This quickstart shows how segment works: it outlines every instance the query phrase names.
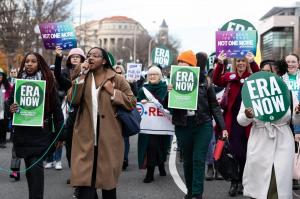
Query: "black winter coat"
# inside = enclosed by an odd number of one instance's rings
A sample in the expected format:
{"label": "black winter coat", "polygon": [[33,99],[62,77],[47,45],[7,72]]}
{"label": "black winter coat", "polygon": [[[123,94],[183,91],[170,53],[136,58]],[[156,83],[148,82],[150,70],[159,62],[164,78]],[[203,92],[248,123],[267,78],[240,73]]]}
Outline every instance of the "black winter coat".
{"label": "black winter coat", "polygon": [[191,117],[194,121],[193,124],[198,127],[199,126],[207,122],[213,121],[212,120],[212,116],[213,116],[216,122],[220,127],[223,130],[225,130],[225,125],[223,117],[221,110],[221,108],[216,98],[216,96],[213,85],[211,84],[207,85],[209,84],[207,82],[203,83],[199,82],[198,96],[198,100],[197,109],[194,116],[187,116],[187,110],[179,109],[172,109],[172,123],[176,126],[186,126],[187,124],[187,117]]}
{"label": "black winter coat", "polygon": [[[54,109],[51,113],[44,113],[44,127],[40,127],[14,126],[14,131],[13,142],[15,150],[17,157],[22,158],[26,158],[30,157],[41,156],[47,149],[53,141],[61,129],[62,125],[63,125],[64,119],[60,104],[58,94],[55,88],[55,96],[53,96],[52,100],[55,100],[55,104]],[[13,103],[14,95],[13,91],[9,100],[9,107]],[[54,145],[47,153],[52,153],[56,147]],[[54,133],[52,127],[54,124]]]}

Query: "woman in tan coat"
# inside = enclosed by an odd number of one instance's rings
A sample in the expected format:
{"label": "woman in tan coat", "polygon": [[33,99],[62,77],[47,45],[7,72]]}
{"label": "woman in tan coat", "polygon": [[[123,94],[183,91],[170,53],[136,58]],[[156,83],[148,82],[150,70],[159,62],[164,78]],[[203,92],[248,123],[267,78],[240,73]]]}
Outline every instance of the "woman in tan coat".
{"label": "woman in tan coat", "polygon": [[79,199],[98,199],[96,188],[102,188],[102,195],[103,199],[116,199],[116,188],[118,180],[122,168],[124,149],[124,144],[121,129],[121,124],[116,117],[116,108],[120,106],[130,111],[136,105],[136,100],[126,80],[120,75],[116,74],[112,67],[110,60],[106,51],[101,48],[94,47],[87,53],[87,61],[82,64],[80,74],[73,84],[69,92],[69,101],[80,106],[75,122],[72,146],[71,165],[72,163],[71,174],[71,185],[79,187]]}

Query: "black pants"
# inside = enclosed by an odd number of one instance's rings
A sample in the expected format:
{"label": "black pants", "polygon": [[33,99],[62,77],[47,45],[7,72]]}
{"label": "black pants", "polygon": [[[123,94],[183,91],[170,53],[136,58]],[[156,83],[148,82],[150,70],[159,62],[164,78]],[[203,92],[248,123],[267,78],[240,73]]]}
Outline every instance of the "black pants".
{"label": "black pants", "polygon": [[20,171],[20,169],[21,159],[17,157],[15,151],[14,146],[12,149],[11,165],[10,167],[12,171]]}
{"label": "black pants", "polygon": [[[26,175],[29,191],[29,199],[43,199],[44,191],[44,174],[43,161],[39,161],[38,163],[33,166],[33,167],[26,171]],[[38,157],[31,157],[29,158],[25,158],[25,163],[26,169],[36,162],[38,159]]]}
{"label": "black pants", "polygon": [[72,144],[72,137],[65,140],[66,155],[66,156],[68,163],[70,169],[71,167],[71,158]]}
{"label": "black pants", "polygon": [[7,125],[7,121],[6,119],[2,119],[1,121],[0,119],[0,144],[4,144],[6,143],[7,127],[8,123]]}

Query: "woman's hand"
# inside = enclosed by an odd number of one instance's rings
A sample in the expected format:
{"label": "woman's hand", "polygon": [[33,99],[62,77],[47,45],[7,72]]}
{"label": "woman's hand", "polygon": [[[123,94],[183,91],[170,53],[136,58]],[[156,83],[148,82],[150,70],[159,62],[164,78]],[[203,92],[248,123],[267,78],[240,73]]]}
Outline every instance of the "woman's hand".
{"label": "woman's hand", "polygon": [[114,85],[109,79],[103,86],[106,91],[112,96],[114,95]]}
{"label": "woman's hand", "polygon": [[143,104],[146,104],[148,101],[145,99],[141,100],[142,105]]}
{"label": "woman's hand", "polygon": [[82,64],[81,62],[80,69],[81,67],[81,72],[79,73],[86,75],[89,71],[90,67],[89,66],[88,60],[85,60]]}
{"label": "woman's hand", "polygon": [[168,92],[172,91],[173,87],[172,83],[171,85],[170,83],[167,87]]}
{"label": "woman's hand", "polygon": [[295,111],[296,112],[294,113],[299,114],[300,110],[300,103],[296,106]]}
{"label": "woman's hand", "polygon": [[227,130],[223,130],[222,133],[222,137],[224,138],[228,138],[228,131]]}
{"label": "woman's hand", "polygon": [[249,52],[245,55],[247,56],[245,56],[249,63],[252,63],[254,61],[254,57],[255,57],[253,53],[251,52]]}
{"label": "woman's hand", "polygon": [[295,140],[296,142],[300,142],[300,134],[295,134]]}
{"label": "woman's hand", "polygon": [[224,64],[224,60],[227,59],[226,53],[222,50],[218,57],[218,61],[220,64]]}
{"label": "woman's hand", "polygon": [[19,108],[18,104],[14,103],[10,106],[10,112],[13,113],[17,112]]}
{"label": "woman's hand", "polygon": [[250,108],[246,108],[245,110],[245,114],[247,118],[253,118],[254,117],[254,113],[252,108],[248,107]]}
{"label": "woman's hand", "polygon": [[62,57],[63,56],[62,52],[62,48],[59,46],[57,46],[55,50],[57,56]]}

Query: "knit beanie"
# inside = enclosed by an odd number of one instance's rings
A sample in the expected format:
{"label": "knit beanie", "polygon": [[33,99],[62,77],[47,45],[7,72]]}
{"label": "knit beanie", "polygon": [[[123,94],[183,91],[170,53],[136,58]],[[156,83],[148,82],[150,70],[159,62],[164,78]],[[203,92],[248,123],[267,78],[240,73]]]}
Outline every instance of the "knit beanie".
{"label": "knit beanie", "polygon": [[83,50],[80,48],[75,48],[71,49],[67,57],[67,61],[70,57],[70,56],[75,55],[79,55],[85,59],[86,59],[86,55],[85,57]]}
{"label": "knit beanie", "polygon": [[196,66],[197,65],[197,61],[196,56],[192,50],[187,50],[189,51],[185,51],[180,54],[179,55],[177,58],[178,63],[179,61],[183,61],[183,62],[187,63],[192,66]]}

